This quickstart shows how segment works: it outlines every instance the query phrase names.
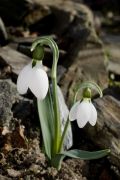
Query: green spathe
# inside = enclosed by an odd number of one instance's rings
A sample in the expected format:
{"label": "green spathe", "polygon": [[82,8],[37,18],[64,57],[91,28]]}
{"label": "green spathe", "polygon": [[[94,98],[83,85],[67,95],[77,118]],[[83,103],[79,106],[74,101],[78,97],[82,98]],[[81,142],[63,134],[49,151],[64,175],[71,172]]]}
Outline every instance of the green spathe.
{"label": "green spathe", "polygon": [[91,100],[91,89],[89,88],[85,88],[83,91],[83,98],[88,98],[89,99],[90,98]]}
{"label": "green spathe", "polygon": [[37,45],[35,49],[33,50],[33,54],[32,55],[33,59],[39,61],[43,60],[44,56],[44,47],[40,45]]}

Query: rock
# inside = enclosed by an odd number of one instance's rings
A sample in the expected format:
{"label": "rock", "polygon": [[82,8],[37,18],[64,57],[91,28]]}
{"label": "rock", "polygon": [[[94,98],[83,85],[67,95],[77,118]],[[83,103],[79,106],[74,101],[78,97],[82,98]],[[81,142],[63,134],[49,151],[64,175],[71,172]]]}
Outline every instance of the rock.
{"label": "rock", "polygon": [[[71,34],[71,32],[74,36],[75,34],[75,38],[79,37],[83,38],[82,35],[84,35],[84,36],[88,34],[88,35],[92,36],[91,35],[93,36],[93,40],[97,37],[96,34],[94,26],[94,21],[92,11],[86,6],[82,4],[74,4],[76,5],[75,8],[76,12],[75,15],[74,20],[71,25],[72,25],[72,29],[68,32]],[[81,32],[81,34],[78,33]],[[87,36],[86,38],[88,38]]]}
{"label": "rock", "polygon": [[22,54],[15,50],[14,50],[11,48],[7,46],[6,46],[2,48],[0,48],[0,56],[2,61],[3,59],[3,63],[1,60],[0,64],[5,63],[12,68],[12,71],[13,73],[18,75],[22,68],[32,60],[28,57]]}
{"label": "rock", "polygon": [[5,176],[0,175],[0,179],[3,180],[12,180],[12,179]]}
{"label": "rock", "polygon": [[113,11],[111,12],[119,12],[119,8],[120,4],[119,0],[113,0],[115,1],[111,0],[108,0],[110,1],[106,0],[103,1],[99,0],[95,1],[95,2],[91,0],[84,0],[84,2],[88,5],[94,10],[104,11],[107,12],[108,11],[109,12]]}
{"label": "rock", "polygon": [[[24,17],[28,15],[31,10],[31,12],[35,9],[36,9],[35,5],[34,0],[17,0],[19,1],[13,0],[12,2],[9,0],[3,1],[5,0],[1,0],[0,3],[0,15],[3,19],[5,23],[5,24],[10,25],[20,25],[20,23],[24,23],[25,21],[24,22]],[[11,10],[12,8],[12,12]]]}
{"label": "rock", "polygon": [[[75,94],[76,89],[82,81],[91,81],[95,82],[100,85],[103,89],[107,87],[108,85],[108,77],[104,62],[104,53],[102,48],[97,48],[93,45],[92,47],[86,47],[80,51],[80,48],[78,53],[74,58],[74,62],[70,65],[68,69],[62,78],[60,82],[60,85],[67,100],[68,104],[73,103],[73,98]],[[69,59],[68,60],[69,62]]]}
{"label": "rock", "polygon": [[[35,0],[36,4],[44,8],[45,7],[47,8],[50,13],[49,12],[48,16],[41,21],[39,21],[35,24],[33,24],[30,28],[32,31],[36,29],[35,28],[40,31],[42,30],[43,33],[48,32],[48,33],[50,32],[57,34],[61,34],[68,26],[72,21],[74,18],[74,17],[76,10],[75,10],[78,5],[79,7],[79,4],[75,2],[73,2],[69,0],[66,1],[62,0],[55,0],[54,2],[54,4],[52,0],[40,1]],[[47,30],[49,27],[49,32]]]}
{"label": "rock", "polygon": [[73,62],[80,59],[79,56],[79,54],[83,48],[83,47],[87,49],[88,46],[88,52],[91,44],[93,49],[93,47],[92,45],[95,44],[95,49],[96,49],[98,45],[98,49],[101,49],[101,42],[97,36],[95,31],[93,15],[89,8],[86,6],[82,4],[76,4],[76,2],[73,6],[75,10],[73,21],[70,23],[68,27],[62,35],[63,41],[65,41],[67,47],[66,47],[68,51],[68,54],[65,60],[64,59],[65,63],[64,63],[67,67],[71,65],[72,65]]}
{"label": "rock", "polygon": [[[88,39],[92,39],[92,41],[98,41],[94,28],[94,23],[93,16],[89,8],[86,6],[77,2],[69,0],[63,1],[65,0],[55,0],[54,2],[51,0],[42,1],[34,0],[30,0],[32,1],[28,3],[28,0],[27,2],[29,5],[31,8],[31,10],[26,10],[26,13],[24,17],[20,18],[25,22],[32,32],[39,32],[39,34],[53,34],[62,35],[62,40],[64,35],[67,39],[70,38],[71,40],[74,39],[74,42],[80,38],[80,42],[81,41]],[[26,0],[24,0],[20,3],[24,5],[26,2]],[[14,3],[14,6],[16,6],[16,3]],[[14,19],[16,18],[11,17]],[[17,16],[19,16],[18,13]]]}
{"label": "rock", "polygon": [[[17,148],[15,147],[22,148],[27,148],[26,141],[24,134],[25,127],[23,126],[24,122],[25,121],[23,120],[28,118],[28,114],[30,114],[30,110],[31,109],[27,109],[30,104],[29,105],[29,100],[27,105],[25,106],[24,104],[25,101],[18,95],[15,84],[14,84],[9,80],[0,80],[0,137],[2,142],[1,147],[2,147],[4,152],[8,152],[13,148]],[[23,116],[18,117],[18,113],[19,109],[21,111],[21,115],[23,113]],[[24,114],[22,111],[23,107],[24,107],[25,107],[24,111]],[[20,104],[21,101],[23,105],[23,106],[22,108]],[[20,119],[21,121],[21,123],[20,123]],[[17,105],[17,109],[16,107]],[[25,110],[26,109],[26,112]],[[28,110],[28,113],[27,111]],[[26,113],[27,112],[27,115]]]}
{"label": "rock", "polygon": [[111,74],[111,76],[110,76],[112,80],[115,80],[115,75],[120,75],[120,63],[118,62],[116,62],[110,61],[107,68],[108,70]]}
{"label": "rock", "polygon": [[10,77],[12,73],[12,69],[9,65],[9,64],[6,63],[4,59],[0,56],[0,79],[3,78],[1,79],[8,78]]}
{"label": "rock", "polygon": [[105,43],[103,44],[110,45],[118,45],[116,46],[120,45],[120,36],[118,35],[116,35],[108,33],[107,34],[105,33],[101,35],[102,41]]}
{"label": "rock", "polygon": [[5,44],[8,38],[8,37],[5,26],[0,16],[0,44]]}
{"label": "rock", "polygon": [[44,19],[50,15],[51,13],[50,9],[46,6],[45,2],[43,0],[44,4],[45,5],[41,5],[41,1],[35,0],[27,0],[28,5],[29,4],[28,8],[29,7],[28,11],[27,11],[25,16],[24,16],[23,20],[27,27],[28,26],[30,27],[34,24],[38,25],[37,24],[40,20]]}
{"label": "rock", "polygon": [[59,83],[61,79],[66,72],[67,69],[63,66],[62,65],[58,65],[57,70],[57,79]]}
{"label": "rock", "polygon": [[114,86],[112,85],[116,86],[114,85],[119,85],[120,81],[120,54],[119,50],[120,46],[120,36],[118,35],[105,34],[107,35],[105,36],[104,34],[102,37],[103,40],[105,45],[104,45],[106,50],[107,56],[108,54],[109,61],[107,63],[107,70],[109,74],[110,84],[110,85]]}
{"label": "rock", "polygon": [[109,87],[105,89],[104,88],[103,94],[105,95],[109,95],[113,97],[119,101],[120,101],[120,88],[116,86],[111,86],[113,87]]}
{"label": "rock", "polygon": [[[1,119],[0,123],[0,127],[6,127],[10,128],[11,132],[14,129],[16,124],[14,119],[19,120],[21,120],[21,124],[22,122],[25,126],[26,124],[26,120],[30,119],[31,118],[32,106],[32,101],[26,98],[20,97],[17,91],[16,86],[15,84],[10,81],[12,80],[0,80],[0,119]],[[28,124],[27,125],[28,127]],[[16,130],[17,132],[17,129]]]}
{"label": "rock", "polygon": [[108,95],[107,95],[100,99],[101,98],[99,98],[95,100],[95,105],[97,109],[98,113],[98,117],[97,124],[93,127],[89,126],[89,125],[85,127],[85,131],[92,141],[102,149],[106,148],[110,148],[111,152],[108,156],[109,159],[111,163],[119,168],[120,168],[120,128],[120,112],[119,114],[120,106],[120,101],[119,101],[113,97]]}
{"label": "rock", "polygon": [[[68,43],[69,41],[68,50],[66,56],[63,63],[68,69],[62,79],[60,83],[62,89],[65,96],[69,101],[69,103],[71,103],[74,95],[74,91],[81,82],[86,81],[93,81],[99,84],[103,89],[107,87],[108,85],[108,75],[106,69],[105,60],[105,55],[103,47],[101,42],[97,36],[95,30],[94,26],[94,22],[92,13],[87,7],[80,4],[80,6],[76,11],[76,13],[73,21],[70,25],[66,34],[63,34],[65,39]],[[94,69],[92,68],[95,67]]]}
{"label": "rock", "polygon": [[5,127],[3,126],[8,126],[9,128],[12,117],[13,119],[13,114],[11,110],[14,103],[15,103],[15,99],[17,98],[16,94],[17,96],[16,88],[14,84],[9,80],[0,80],[0,126]]}
{"label": "rock", "polygon": [[21,172],[17,170],[11,169],[7,169],[8,175],[13,178],[17,178],[21,176]]}

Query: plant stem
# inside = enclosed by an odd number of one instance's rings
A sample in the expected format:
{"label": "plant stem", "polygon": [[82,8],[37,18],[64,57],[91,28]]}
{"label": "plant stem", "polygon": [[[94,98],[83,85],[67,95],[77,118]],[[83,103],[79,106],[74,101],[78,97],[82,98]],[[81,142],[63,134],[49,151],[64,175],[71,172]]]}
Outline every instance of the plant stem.
{"label": "plant stem", "polygon": [[57,88],[57,64],[59,56],[59,53],[58,48],[55,42],[54,44],[53,59],[52,69],[51,76],[52,80],[53,92],[53,103],[54,109],[55,125],[55,133],[54,140],[53,153],[53,157],[57,152],[58,154],[59,142],[60,144],[61,129],[60,114],[58,101]]}
{"label": "plant stem", "polygon": [[65,125],[64,130],[62,134],[61,141],[60,140],[59,150],[57,151],[61,152],[62,150],[64,141],[67,131],[68,128],[70,123],[69,118],[68,118]]}
{"label": "plant stem", "polygon": [[49,36],[44,36],[42,37],[37,40],[32,44],[31,51],[33,51],[39,43],[42,47],[44,45],[48,45],[51,49],[53,53],[53,60],[51,76],[52,81],[53,95],[53,102],[54,116],[54,120],[55,126],[53,127],[54,135],[53,143],[53,147],[51,147],[52,151],[52,156],[53,156],[58,153],[59,143],[60,145],[61,130],[60,113],[59,108],[57,92],[57,64],[59,56],[59,52],[58,47],[54,40]]}
{"label": "plant stem", "polygon": [[53,157],[57,152],[58,154],[58,151],[60,140],[61,133],[60,128],[61,127],[60,120],[59,109],[58,104],[57,89],[57,85],[56,78],[52,78],[53,92],[53,101],[54,105],[52,106],[54,106],[54,110],[55,124],[55,131],[54,142],[53,153]]}

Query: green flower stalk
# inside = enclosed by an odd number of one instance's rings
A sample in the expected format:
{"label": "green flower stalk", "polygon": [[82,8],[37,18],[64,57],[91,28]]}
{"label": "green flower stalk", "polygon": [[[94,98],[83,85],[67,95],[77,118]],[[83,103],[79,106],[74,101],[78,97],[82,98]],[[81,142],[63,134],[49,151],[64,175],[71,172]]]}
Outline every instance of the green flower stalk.
{"label": "green flower stalk", "polygon": [[[55,137],[54,135],[53,153],[51,154],[55,154],[59,152],[58,151],[60,139],[61,130],[60,115],[58,103],[57,88],[57,66],[59,55],[59,51],[57,46],[55,42],[52,38],[48,37],[41,37],[40,39],[36,40],[33,44],[31,48],[31,51],[34,51],[37,46],[38,48],[38,45],[39,43],[40,47],[44,45],[46,45],[50,47],[53,52],[53,60],[51,76],[52,81],[53,93],[52,92],[53,96],[53,102],[54,118],[55,127],[54,129],[55,133],[54,131]],[[34,55],[33,58],[34,60]],[[37,58],[39,58],[38,56]]]}
{"label": "green flower stalk", "polygon": [[[70,124],[70,120],[74,120],[76,119],[80,128],[84,127],[88,121],[93,126],[95,125],[97,118],[97,112],[94,106],[91,102],[91,89],[96,89],[102,98],[102,92],[99,86],[92,82],[86,82],[81,84],[75,96],[74,103],[75,103],[71,109],[63,131],[61,131],[61,124],[60,109],[58,99],[57,75],[57,65],[59,56],[59,52],[58,47],[54,40],[49,36],[43,36],[35,41],[32,45],[31,50],[33,53],[33,58],[31,62],[23,68],[18,77],[17,84],[17,89],[20,94],[25,94],[29,88],[36,97],[37,99],[37,103],[40,123],[42,132],[44,147],[44,152],[50,164],[58,169],[61,167],[61,163],[65,156],[89,160],[90,159],[95,159],[100,158],[108,154],[109,150],[108,149],[100,151],[91,152],[79,150],[71,150],[65,151],[63,147],[64,141]],[[53,61],[51,73],[52,86],[50,88],[47,74],[46,73],[42,64],[44,57],[44,46],[49,46],[53,53]],[[80,89],[83,89],[83,93],[82,102],[75,102]]]}

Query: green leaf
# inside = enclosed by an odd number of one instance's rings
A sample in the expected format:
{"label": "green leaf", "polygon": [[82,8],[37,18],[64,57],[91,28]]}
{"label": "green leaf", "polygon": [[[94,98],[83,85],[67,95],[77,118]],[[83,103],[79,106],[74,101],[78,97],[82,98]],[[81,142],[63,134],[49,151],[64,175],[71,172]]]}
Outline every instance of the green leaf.
{"label": "green leaf", "polygon": [[53,158],[55,159],[52,159],[52,165],[58,169],[60,169],[62,160],[66,157],[64,156],[67,156],[73,158],[78,158],[84,160],[91,160],[101,158],[105,156],[109,153],[110,153],[110,150],[108,149],[97,151],[92,152],[80,150],[74,149],[76,150],[71,150],[63,152],[59,154],[55,154],[57,155]]}
{"label": "green leaf", "polygon": [[53,146],[54,130],[54,114],[53,107],[52,103],[53,104],[51,96],[50,90],[49,90],[47,95],[46,98],[42,101],[37,100],[37,104],[38,108],[39,118],[42,132],[43,140],[44,144],[45,152],[48,158],[51,159],[51,155]]}
{"label": "green leaf", "polygon": [[59,170],[61,168],[61,164],[62,162],[65,157],[65,155],[63,154],[57,154],[54,156],[55,157],[51,159],[51,166],[52,166]]}
{"label": "green leaf", "polygon": [[63,154],[69,157],[75,158],[79,158],[85,160],[97,159],[105,156],[111,151],[108,149],[97,151],[90,152],[88,151],[79,150],[75,149],[76,150],[72,150],[64,152]]}

